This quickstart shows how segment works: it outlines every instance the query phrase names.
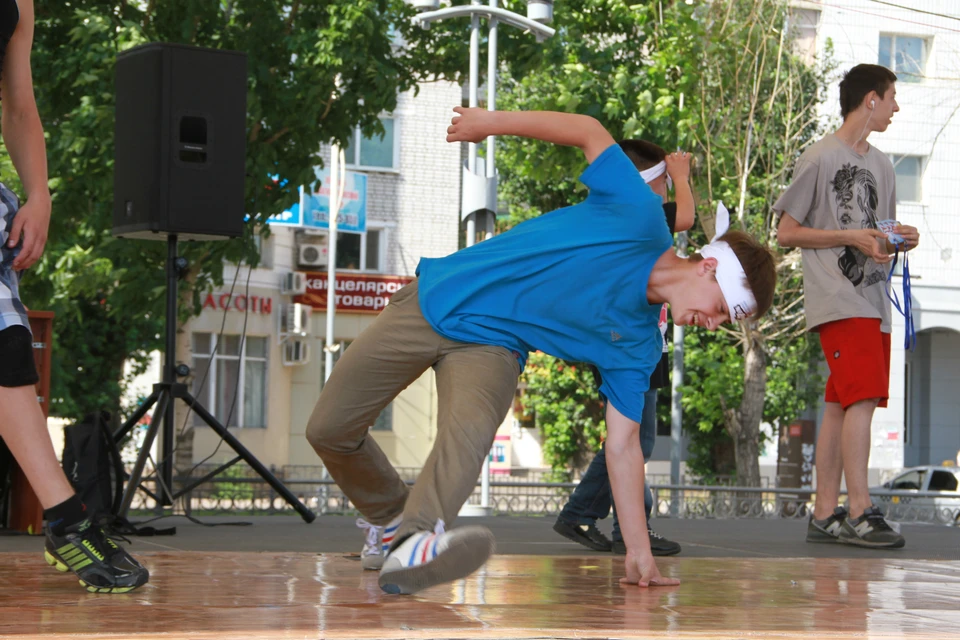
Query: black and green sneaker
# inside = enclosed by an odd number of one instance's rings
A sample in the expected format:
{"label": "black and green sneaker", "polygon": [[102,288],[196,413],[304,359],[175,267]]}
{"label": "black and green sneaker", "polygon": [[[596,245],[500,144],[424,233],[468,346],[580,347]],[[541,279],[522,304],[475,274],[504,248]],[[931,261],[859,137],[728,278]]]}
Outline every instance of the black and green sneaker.
{"label": "black and green sneaker", "polygon": [[88,518],[65,528],[62,535],[57,535],[46,526],[45,559],[47,563],[63,573],[71,569],[79,578],[80,584],[92,593],[127,593],[145,584],[149,578],[149,572]]}

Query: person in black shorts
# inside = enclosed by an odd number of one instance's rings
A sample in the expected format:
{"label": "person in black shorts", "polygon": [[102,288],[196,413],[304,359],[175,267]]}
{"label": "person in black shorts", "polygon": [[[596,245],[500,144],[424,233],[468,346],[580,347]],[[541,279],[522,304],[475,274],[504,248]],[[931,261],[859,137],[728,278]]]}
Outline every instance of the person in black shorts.
{"label": "person in black shorts", "polygon": [[25,190],[26,201],[22,206],[14,193],[0,182],[0,436],[25,474],[44,509],[47,563],[64,572],[72,570],[88,591],[99,593],[126,593],[146,583],[150,573],[93,523],[58,463],[34,386],[38,382],[27,311],[20,299],[18,287],[21,272],[38,261],[46,243],[51,207],[43,131],[34,95],[30,61],[34,27],[34,0],[0,0],[0,102],[3,141]]}

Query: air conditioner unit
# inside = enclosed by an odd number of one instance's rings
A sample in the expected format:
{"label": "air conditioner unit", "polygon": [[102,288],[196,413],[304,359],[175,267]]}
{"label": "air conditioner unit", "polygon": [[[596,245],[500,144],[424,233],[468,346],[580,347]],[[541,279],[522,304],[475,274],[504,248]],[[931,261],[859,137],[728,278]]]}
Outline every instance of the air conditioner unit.
{"label": "air conditioner unit", "polygon": [[307,364],[309,362],[310,346],[306,341],[295,340],[285,342],[282,346],[283,352],[283,365],[288,366],[298,366]]}
{"label": "air conditioner unit", "polygon": [[282,274],[280,284],[280,293],[284,295],[301,295],[306,293],[306,274],[302,272],[289,272]]}
{"label": "air conditioner unit", "polygon": [[326,245],[316,244],[301,244],[299,247],[299,264],[306,266],[327,266],[328,262],[328,249]]}
{"label": "air conditioner unit", "polygon": [[279,324],[280,322],[279,332],[281,336],[288,335],[296,335],[305,336],[310,334],[310,324],[312,312],[312,308],[308,305],[297,303],[286,303],[280,305]]}

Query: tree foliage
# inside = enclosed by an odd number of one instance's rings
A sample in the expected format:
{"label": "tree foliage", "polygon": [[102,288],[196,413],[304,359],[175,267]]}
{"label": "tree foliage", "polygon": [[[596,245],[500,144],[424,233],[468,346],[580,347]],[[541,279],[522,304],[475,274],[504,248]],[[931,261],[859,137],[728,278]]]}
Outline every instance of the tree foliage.
{"label": "tree foliage", "polygon": [[521,381],[526,385],[523,397],[523,409],[526,416],[534,419],[536,425],[544,435],[543,453],[545,462],[551,467],[557,479],[569,480],[569,468],[582,468],[598,448],[605,435],[604,414],[604,403],[600,398],[594,377],[586,366],[579,363],[570,363],[539,352],[530,355]]}
{"label": "tree foliage", "polygon": [[[378,116],[396,107],[398,94],[438,74],[457,75],[450,33],[418,29],[409,22],[414,11],[401,0],[223,0],[219,1],[177,0],[130,2],[115,0],[73,0],[67,3],[38,3],[32,66],[39,108],[46,133],[53,207],[50,236],[44,258],[24,276],[22,294],[29,307],[56,311],[53,374],[53,414],[74,417],[97,408],[117,408],[122,383],[122,362],[129,357],[143,364],[148,352],[162,346],[165,243],[111,238],[114,141],[114,70],[117,53],[146,42],[169,42],[242,51],[248,55],[245,211],[251,217],[243,238],[226,242],[182,243],[179,253],[191,262],[190,276],[182,283],[185,301],[181,320],[199,309],[199,293],[221,284],[224,262],[257,264],[256,233],[266,233],[261,220],[296,201],[296,185],[312,181],[321,142],[346,142],[357,124],[367,133],[383,132]],[[10,185],[19,186],[5,152],[0,177]],[[268,176],[277,174],[287,180],[268,185]],[[411,46],[396,46],[403,37]]]}
{"label": "tree foliage", "polygon": [[[772,312],[760,323],[745,323],[712,335],[692,329],[685,338],[684,428],[692,435],[699,473],[717,473],[715,451],[732,437],[741,484],[759,484],[760,420],[776,423],[795,419],[813,399],[819,385],[811,366],[818,356],[816,346],[803,332],[802,291],[798,254],[779,251],[774,238],[775,219],[771,205],[786,183],[798,152],[821,133],[819,106],[830,65],[806,63],[791,48],[789,9],[786,0],[737,0],[709,3],[662,2],[631,5],[601,0],[570,0],[557,15],[558,34],[543,44],[545,66],[520,72],[507,64],[499,108],[544,109],[583,113],[596,117],[616,137],[643,137],[669,149],[681,146],[695,153],[692,183],[698,202],[698,225],[690,234],[693,247],[704,245],[713,236],[715,203],[722,201],[735,212],[735,223],[769,245],[778,255],[779,283]],[[583,199],[583,187],[574,179],[585,167],[579,151],[527,140],[505,139],[498,143],[502,193],[511,210],[507,226]]]}

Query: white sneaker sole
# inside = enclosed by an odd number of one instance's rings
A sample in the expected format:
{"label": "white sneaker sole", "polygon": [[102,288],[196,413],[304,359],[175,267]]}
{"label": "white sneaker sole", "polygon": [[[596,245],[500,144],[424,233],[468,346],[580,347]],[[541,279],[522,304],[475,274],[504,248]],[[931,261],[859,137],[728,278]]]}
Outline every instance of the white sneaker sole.
{"label": "white sneaker sole", "polygon": [[408,567],[399,566],[399,561],[387,558],[379,578],[379,585],[383,591],[392,594],[412,594],[430,587],[460,579],[471,574],[482,566],[493,553],[495,549],[495,540],[493,535],[487,528],[476,526],[469,526],[455,530],[456,536],[451,538],[448,547],[435,558],[427,563]]}

